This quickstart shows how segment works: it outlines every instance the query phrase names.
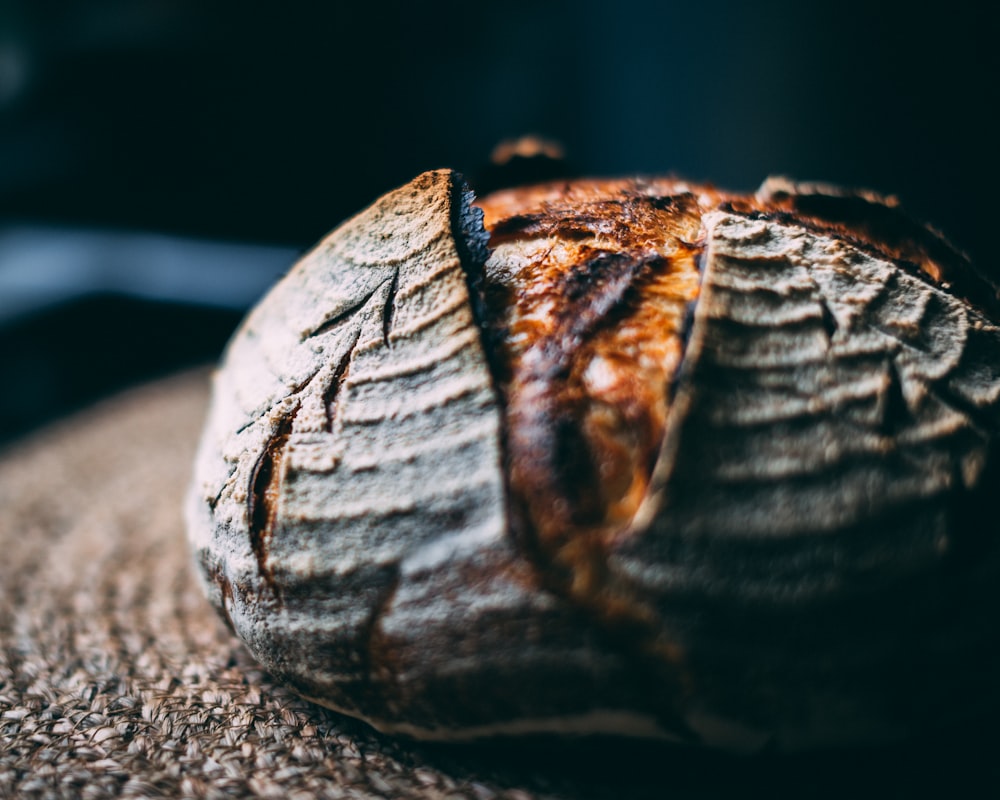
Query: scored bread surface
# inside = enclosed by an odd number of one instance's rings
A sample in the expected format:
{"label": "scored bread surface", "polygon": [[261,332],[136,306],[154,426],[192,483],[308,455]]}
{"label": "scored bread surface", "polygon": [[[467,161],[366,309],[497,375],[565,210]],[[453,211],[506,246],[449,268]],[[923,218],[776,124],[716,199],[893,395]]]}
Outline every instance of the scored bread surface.
{"label": "scored bread surface", "polygon": [[[190,538],[210,597],[262,664],[306,696],[387,730],[434,739],[545,731],[622,733],[736,747],[799,747],[902,736],[997,699],[986,673],[997,665],[997,532],[976,518],[996,484],[996,442],[1000,419],[1000,348],[996,287],[935,235],[906,221],[889,200],[772,180],[755,196],[732,195],[671,180],[581,181],[499,192],[473,206],[457,175],[445,170],[424,174],[336,229],[294,268],[243,322],[219,370],[188,504]],[[982,667],[954,681],[939,680],[969,662]]]}

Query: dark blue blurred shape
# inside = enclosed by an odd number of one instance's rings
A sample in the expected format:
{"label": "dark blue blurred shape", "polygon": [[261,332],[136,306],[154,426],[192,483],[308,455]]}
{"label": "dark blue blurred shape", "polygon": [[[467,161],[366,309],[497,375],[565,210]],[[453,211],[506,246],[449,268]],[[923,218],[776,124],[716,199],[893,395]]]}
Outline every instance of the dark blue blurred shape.
{"label": "dark blue blurred shape", "polygon": [[98,295],[116,294],[149,300],[192,304],[238,311],[248,307],[289,268],[298,255],[297,249],[199,240],[148,233],[131,233],[34,226],[0,227],[0,327],[19,318],[71,300]]}
{"label": "dark blue blurred shape", "polygon": [[298,255],[296,249],[193,240],[161,235],[33,227],[0,228],[0,387],[0,442],[112,390],[175,368],[214,359],[246,308],[285,272]]}

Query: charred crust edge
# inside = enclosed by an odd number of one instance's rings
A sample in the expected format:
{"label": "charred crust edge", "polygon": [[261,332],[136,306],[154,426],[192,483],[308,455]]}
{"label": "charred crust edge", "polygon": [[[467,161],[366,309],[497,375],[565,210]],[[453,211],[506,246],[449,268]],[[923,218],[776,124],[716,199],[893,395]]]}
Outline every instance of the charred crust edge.
{"label": "charred crust edge", "polygon": [[283,419],[266,444],[253,467],[247,499],[248,534],[251,547],[257,561],[259,574],[269,588],[278,596],[279,591],[274,579],[274,571],[269,562],[269,546],[277,513],[273,495],[281,478],[282,464],[295,415],[294,411]]}

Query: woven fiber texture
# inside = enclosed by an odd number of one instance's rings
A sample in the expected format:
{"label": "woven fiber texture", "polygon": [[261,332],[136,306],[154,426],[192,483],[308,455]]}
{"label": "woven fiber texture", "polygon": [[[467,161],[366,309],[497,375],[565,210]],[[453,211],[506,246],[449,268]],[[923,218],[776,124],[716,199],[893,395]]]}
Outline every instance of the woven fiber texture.
{"label": "woven fiber texture", "polygon": [[140,388],[50,428],[0,454],[0,798],[75,797],[476,798],[672,797],[757,796],[858,796],[868,789],[896,795],[940,783],[954,796],[957,782],[990,777],[998,738],[989,720],[923,741],[892,748],[790,757],[762,756],[744,758],[615,740],[491,742],[465,746],[426,746],[380,736],[367,727],[306,702],[271,682],[220,622],[201,594],[189,562],[180,509],[207,397],[207,372],[198,371]]}

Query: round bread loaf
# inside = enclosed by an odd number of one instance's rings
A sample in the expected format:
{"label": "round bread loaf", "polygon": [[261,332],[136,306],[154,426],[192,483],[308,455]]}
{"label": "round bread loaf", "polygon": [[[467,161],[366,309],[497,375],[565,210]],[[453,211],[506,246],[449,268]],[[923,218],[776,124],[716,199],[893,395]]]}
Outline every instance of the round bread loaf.
{"label": "round bread loaf", "polygon": [[1000,645],[1000,532],[985,512],[998,480],[1000,409],[999,286],[931,230],[904,217],[893,199],[770,178],[754,196],[734,195],[669,179],[582,180],[500,191],[475,202],[455,172],[437,170],[391,192],[322,240],[255,308],[232,339],[218,374],[188,503],[189,536],[210,598],[259,661],[306,697],[398,734],[445,739],[540,732],[618,733],[745,749],[855,743],[905,736],[996,704]]}

